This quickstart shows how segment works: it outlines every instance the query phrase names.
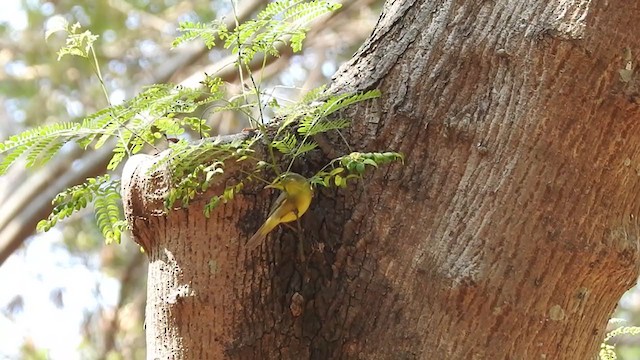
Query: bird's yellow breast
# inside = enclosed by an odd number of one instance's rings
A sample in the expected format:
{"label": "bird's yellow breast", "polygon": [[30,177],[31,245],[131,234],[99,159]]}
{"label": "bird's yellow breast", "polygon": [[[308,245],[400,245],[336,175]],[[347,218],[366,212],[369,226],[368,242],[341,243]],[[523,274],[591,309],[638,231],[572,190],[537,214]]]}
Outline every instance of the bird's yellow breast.
{"label": "bird's yellow breast", "polygon": [[287,222],[291,222],[296,220],[302,216],[306,212],[310,205],[312,198],[313,194],[311,190],[307,191],[302,191],[296,194],[290,195],[287,200],[295,204],[296,210],[288,212],[280,218],[280,222],[286,223]]}

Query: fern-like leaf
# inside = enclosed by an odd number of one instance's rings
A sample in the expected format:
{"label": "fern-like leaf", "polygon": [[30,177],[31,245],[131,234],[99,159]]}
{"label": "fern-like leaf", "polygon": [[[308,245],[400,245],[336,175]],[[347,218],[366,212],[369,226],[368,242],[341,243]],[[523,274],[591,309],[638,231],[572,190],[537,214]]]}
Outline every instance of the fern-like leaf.
{"label": "fern-like leaf", "polygon": [[250,147],[251,142],[240,140],[222,144],[216,141],[205,140],[194,144],[180,141],[172,146],[172,152],[159,162],[171,168],[171,178],[174,184],[165,201],[165,206],[170,209],[179,201],[181,206],[187,206],[197,195],[206,192],[217,176],[224,173],[225,163],[230,160],[241,161],[253,158],[253,151]]}
{"label": "fern-like leaf", "polygon": [[26,162],[25,167],[31,167],[41,163],[48,158],[52,157],[54,152],[57,152],[62,144],[63,143],[58,142],[57,138],[51,137],[43,137],[36,140],[30,145],[28,150],[26,153]]}
{"label": "fern-like leaf", "polygon": [[298,132],[303,135],[313,136],[320,133],[324,133],[333,130],[337,130],[345,128],[350,125],[350,121],[347,119],[339,119],[331,120],[308,117],[305,117],[300,123],[298,128]]}
{"label": "fern-like leaf", "polygon": [[221,204],[225,204],[230,201],[244,188],[245,184],[253,179],[252,175],[249,175],[239,182],[225,188],[222,195],[213,196],[207,204],[205,205],[204,212],[205,217],[209,218],[212,211],[216,208]]}
{"label": "fern-like leaf", "polygon": [[277,45],[289,43],[294,51],[300,51],[307,30],[306,26],[317,17],[340,8],[340,4],[322,0],[307,1],[293,0],[282,0],[269,3],[265,9],[258,14],[257,19],[245,22],[239,26],[231,33],[220,36],[225,41],[224,48],[231,48],[233,53],[239,54],[241,64],[248,64],[258,52],[275,56],[279,55]]}
{"label": "fern-like leaf", "polygon": [[53,201],[54,208],[48,218],[39,222],[36,228],[40,231],[47,231],[57,224],[57,222],[70,216],[79,210],[84,208],[93,201],[101,187],[111,181],[109,175],[105,175],[95,178],[89,178],[85,183],[74,186],[58,194]]}
{"label": "fern-like leaf", "polygon": [[172,42],[173,49],[183,43],[197,39],[201,39],[207,47],[208,49],[212,49],[215,45],[217,38],[218,32],[226,32],[226,28],[224,24],[220,22],[213,22],[205,24],[190,21],[180,22],[178,29],[182,34]]}
{"label": "fern-like leaf", "polygon": [[276,148],[280,153],[287,155],[293,153],[296,149],[298,142],[297,138],[293,134],[287,133],[282,139],[273,141],[272,146]]}
{"label": "fern-like leaf", "polygon": [[75,123],[63,122],[35,128],[13,136],[0,144],[0,154],[6,155],[0,163],[0,175],[4,174],[13,163],[24,154],[27,154],[27,168],[36,164],[41,164],[52,157],[60,148],[63,144],[80,136],[79,125]]}
{"label": "fern-like leaf", "polygon": [[379,89],[374,89],[376,90],[371,90],[364,93],[354,94],[347,94],[335,95],[328,98],[322,105],[317,108],[316,113],[318,115],[324,117],[336,112],[356,103],[375,98],[380,97],[381,93]]}
{"label": "fern-like leaf", "polygon": [[293,157],[297,157],[303,154],[313,150],[317,148],[318,144],[314,142],[310,142],[306,141],[300,145],[296,150]]}
{"label": "fern-like leaf", "polygon": [[119,190],[119,182],[114,181],[107,184],[99,189],[95,197],[94,203],[95,215],[98,227],[105,238],[105,243],[109,244],[113,242],[120,243],[121,241],[122,232],[126,229],[126,222],[123,218],[121,207],[121,200]]}

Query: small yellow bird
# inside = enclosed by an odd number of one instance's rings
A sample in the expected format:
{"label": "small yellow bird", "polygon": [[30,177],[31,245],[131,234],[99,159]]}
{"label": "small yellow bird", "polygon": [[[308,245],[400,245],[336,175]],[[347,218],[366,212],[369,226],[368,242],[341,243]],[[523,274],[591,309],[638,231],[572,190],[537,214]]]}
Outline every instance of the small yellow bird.
{"label": "small yellow bird", "polygon": [[311,202],[313,195],[313,190],[308,180],[304,177],[298,174],[289,172],[282,175],[272,184],[264,188],[273,188],[281,190],[282,192],[275,202],[269,215],[265,222],[251,238],[247,243],[247,247],[252,250],[257,247],[266,236],[270,232],[280,223],[285,223],[294,221],[300,218],[307,210]]}

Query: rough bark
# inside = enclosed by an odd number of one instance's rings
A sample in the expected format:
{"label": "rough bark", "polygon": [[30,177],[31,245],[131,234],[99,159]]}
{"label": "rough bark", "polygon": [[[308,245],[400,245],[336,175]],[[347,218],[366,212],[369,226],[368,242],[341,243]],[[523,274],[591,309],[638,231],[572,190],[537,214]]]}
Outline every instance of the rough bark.
{"label": "rough bark", "polygon": [[[162,176],[146,177],[144,170],[150,159],[129,165],[133,177],[124,189],[135,238],[147,248],[150,263],[147,317],[148,357],[190,359],[236,358],[487,359],[593,359],[608,318],[621,294],[634,283],[638,273],[638,195],[640,191],[640,125],[637,101],[637,75],[619,76],[627,64],[624,47],[631,49],[633,68],[640,50],[640,3],[615,1],[389,1],[371,38],[335,78],[332,91],[382,89],[383,98],[354,108],[354,124],[348,135],[352,148],[364,150],[394,149],[406,153],[406,165],[385,168],[367,179],[366,186],[320,192],[302,222],[302,235],[284,227],[270,236],[258,253],[248,253],[243,245],[263,220],[272,198],[267,192],[249,191],[217,210],[209,220],[203,217],[201,203],[166,214],[160,206],[166,183]],[[299,236],[304,239],[305,260],[300,257],[296,248]],[[302,172],[311,173],[316,165],[311,160]]]}

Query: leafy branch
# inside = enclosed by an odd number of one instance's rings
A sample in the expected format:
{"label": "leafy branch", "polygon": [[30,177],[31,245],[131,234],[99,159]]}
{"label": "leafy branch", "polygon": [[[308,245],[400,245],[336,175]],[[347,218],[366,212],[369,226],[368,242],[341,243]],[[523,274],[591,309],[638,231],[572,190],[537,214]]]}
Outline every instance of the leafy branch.
{"label": "leafy branch", "polygon": [[[108,143],[115,143],[113,155],[107,169],[114,172],[128,156],[150,149],[158,152],[156,144],[169,136],[178,138],[149,171],[166,168],[172,185],[165,200],[165,208],[186,207],[198,196],[209,191],[231,163],[242,163],[228,186],[219,194],[210,197],[204,211],[207,217],[219,205],[229,202],[251,182],[271,183],[270,179],[290,170],[294,163],[320,147],[313,138],[321,133],[336,132],[347,143],[340,130],[350,127],[350,119],[336,115],[342,110],[359,102],[371,100],[381,95],[378,90],[360,93],[330,95],[322,88],[311,91],[298,103],[281,109],[275,101],[268,104],[262,104],[260,84],[254,77],[248,65],[257,55],[279,56],[278,48],[282,44],[288,45],[295,51],[300,51],[310,22],[320,16],[337,9],[341,6],[325,0],[279,0],[271,3],[252,20],[239,24],[231,32],[220,22],[201,23],[183,22],[178,29],[183,33],[173,43],[173,47],[200,38],[209,49],[219,42],[238,57],[236,65],[244,85],[243,70],[249,75],[250,93],[230,97],[222,79],[207,74],[200,90],[169,84],[156,84],[143,89],[138,95],[122,104],[111,105],[94,47],[98,36],[62,21],[53,24],[46,32],[47,37],[58,31],[66,32],[66,43],[58,52],[59,60],[68,55],[79,56],[90,60],[102,87],[108,106],[78,122],[66,122],[41,126],[13,136],[0,144],[0,176],[20,159],[25,158],[25,167],[44,165],[69,142],[86,149],[97,149]],[[38,230],[48,230],[64,219],[93,203],[98,226],[107,242],[119,242],[127,224],[122,217],[119,181],[106,174],[65,190],[54,199],[54,208],[50,216],[38,224]],[[403,159],[402,155],[394,152],[364,153],[349,150],[350,154],[332,160],[309,179],[314,186],[345,187],[350,180],[362,178],[367,169]],[[239,137],[229,142],[208,138],[210,129],[202,118],[195,114],[203,109],[207,112],[234,111],[246,116],[254,127],[248,136]],[[264,117],[266,107],[271,107],[276,114],[276,120],[269,125]],[[266,146],[269,161],[265,161],[255,150],[258,144]],[[193,141],[194,132],[201,140]]]}
{"label": "leafy branch", "polygon": [[121,202],[119,191],[120,185],[120,181],[111,179],[109,175],[105,175],[95,178],[90,178],[83,184],[72,187],[57,195],[53,201],[54,207],[48,218],[39,222],[36,228],[40,231],[47,231],[57,224],[57,222],[70,216],[74,213],[84,208],[89,204],[93,202],[97,224],[107,243],[115,242],[120,243],[122,232],[128,227],[122,215],[120,202]]}
{"label": "leafy branch", "polygon": [[607,333],[604,340],[602,341],[599,353],[599,358],[602,360],[614,360],[618,359],[615,349],[615,345],[606,343],[615,337],[626,335],[630,335],[635,336],[640,335],[640,327],[636,326],[621,326]]}
{"label": "leafy branch", "polygon": [[[348,181],[353,179],[360,180],[366,172],[367,166],[377,168],[382,165],[391,163],[397,161],[404,163],[404,156],[398,152],[370,153],[353,152],[348,155],[342,156],[334,159],[330,162],[322,169],[315,174],[310,180],[312,184],[319,185],[326,187],[330,187],[333,185],[344,188],[348,185]],[[328,168],[332,169],[330,171],[324,170]]]}

